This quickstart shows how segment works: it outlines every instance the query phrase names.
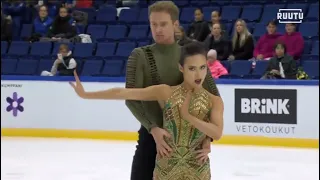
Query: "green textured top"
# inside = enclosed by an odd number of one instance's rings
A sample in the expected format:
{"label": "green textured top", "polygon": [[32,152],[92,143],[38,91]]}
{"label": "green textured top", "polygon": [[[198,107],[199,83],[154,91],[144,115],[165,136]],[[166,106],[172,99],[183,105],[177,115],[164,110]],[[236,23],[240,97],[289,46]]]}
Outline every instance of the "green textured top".
{"label": "green textured top", "polygon": [[[134,49],[128,59],[126,73],[126,88],[143,88],[154,85],[161,84],[166,84],[170,86],[174,86],[178,85],[182,83],[183,79],[182,73],[178,70],[178,65],[180,57],[181,47],[175,43],[170,45],[166,45],[154,44]],[[157,102],[143,101],[132,101],[127,100],[126,103],[127,106],[133,114],[148,131],[153,127],[162,127],[163,119],[163,114],[162,110]],[[215,95],[219,96],[218,90],[210,73],[208,73],[203,86],[206,90]]]}

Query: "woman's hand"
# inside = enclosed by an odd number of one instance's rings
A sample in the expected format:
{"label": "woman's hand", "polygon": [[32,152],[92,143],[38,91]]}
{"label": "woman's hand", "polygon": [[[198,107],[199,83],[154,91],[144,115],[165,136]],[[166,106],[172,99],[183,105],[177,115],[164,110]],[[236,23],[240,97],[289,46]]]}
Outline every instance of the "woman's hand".
{"label": "woman's hand", "polygon": [[58,59],[60,58],[56,59],[54,63],[56,65],[60,65],[58,64],[62,63],[62,59]]}
{"label": "woman's hand", "polygon": [[270,73],[278,75],[280,75],[280,72],[278,70],[274,69],[270,71]]}
{"label": "woman's hand", "polygon": [[235,56],[231,55],[228,57],[228,60],[232,61],[230,60],[235,60]]}
{"label": "woman's hand", "polygon": [[74,75],[76,82],[75,84],[71,82],[68,83],[73,87],[73,88],[79,97],[84,98],[85,98],[86,94],[86,93],[78,76],[76,70],[74,71]]}
{"label": "woman's hand", "polygon": [[257,56],[257,60],[263,60],[263,58],[264,58],[262,54],[260,54]]}

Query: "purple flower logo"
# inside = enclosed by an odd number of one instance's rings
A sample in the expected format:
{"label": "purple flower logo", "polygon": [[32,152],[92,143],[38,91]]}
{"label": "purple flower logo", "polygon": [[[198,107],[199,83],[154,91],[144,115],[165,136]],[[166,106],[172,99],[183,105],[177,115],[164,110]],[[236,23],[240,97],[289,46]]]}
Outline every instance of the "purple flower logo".
{"label": "purple flower logo", "polygon": [[24,107],[21,104],[24,102],[24,98],[23,97],[19,97],[18,99],[18,94],[15,92],[14,91],[12,98],[11,97],[7,97],[6,100],[8,103],[9,104],[6,109],[8,113],[9,112],[11,111],[13,112],[13,116],[17,117],[16,116],[18,115],[18,111],[22,112],[24,111]]}

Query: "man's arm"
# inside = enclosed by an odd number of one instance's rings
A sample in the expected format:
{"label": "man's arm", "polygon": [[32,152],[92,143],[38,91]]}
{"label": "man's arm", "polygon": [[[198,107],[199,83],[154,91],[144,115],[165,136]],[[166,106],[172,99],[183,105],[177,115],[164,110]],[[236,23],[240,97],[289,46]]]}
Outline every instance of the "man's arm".
{"label": "man's arm", "polygon": [[[144,88],[144,77],[143,62],[144,64],[142,57],[142,51],[139,52],[139,49],[134,49],[128,59],[126,69],[126,88]],[[140,123],[149,131],[154,127],[157,127],[156,123],[149,119],[147,117],[143,103],[140,101],[126,100],[125,104]]]}
{"label": "man's arm", "polygon": [[208,73],[207,71],[207,75],[203,84],[203,89],[204,87],[207,91],[216,96],[220,96],[220,94],[215,82],[209,69],[207,69]]}

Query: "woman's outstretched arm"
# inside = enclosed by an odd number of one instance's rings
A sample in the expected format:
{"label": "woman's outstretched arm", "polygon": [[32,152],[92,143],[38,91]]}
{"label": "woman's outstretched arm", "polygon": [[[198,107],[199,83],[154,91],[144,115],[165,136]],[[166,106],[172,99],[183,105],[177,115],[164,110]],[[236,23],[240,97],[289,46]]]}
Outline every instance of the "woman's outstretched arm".
{"label": "woman's outstretched arm", "polygon": [[75,84],[71,82],[70,83],[70,84],[73,88],[79,97],[83,98],[84,99],[99,99],[120,100],[133,100],[150,101],[165,100],[166,98],[166,94],[168,94],[168,90],[170,90],[170,86],[166,85],[158,85],[152,86],[145,88],[113,88],[105,90],[93,92],[86,92],[83,87],[79,78],[76,72],[74,70],[74,75],[76,82]]}

